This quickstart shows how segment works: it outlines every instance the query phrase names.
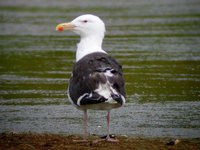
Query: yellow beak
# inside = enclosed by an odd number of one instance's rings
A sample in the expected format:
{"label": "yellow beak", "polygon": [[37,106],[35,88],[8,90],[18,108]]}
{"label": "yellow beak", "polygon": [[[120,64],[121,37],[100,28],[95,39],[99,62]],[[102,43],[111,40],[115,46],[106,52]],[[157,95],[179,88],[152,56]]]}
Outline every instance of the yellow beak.
{"label": "yellow beak", "polygon": [[71,23],[60,23],[62,24],[58,24],[56,27],[56,31],[59,31],[70,30],[74,29],[75,25]]}

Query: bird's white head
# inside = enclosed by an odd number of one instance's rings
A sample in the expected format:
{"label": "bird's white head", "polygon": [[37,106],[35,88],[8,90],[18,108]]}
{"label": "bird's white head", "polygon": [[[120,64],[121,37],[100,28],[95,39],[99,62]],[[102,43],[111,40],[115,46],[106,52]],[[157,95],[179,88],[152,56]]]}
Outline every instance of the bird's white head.
{"label": "bird's white head", "polygon": [[70,30],[76,33],[81,36],[81,38],[93,36],[98,36],[103,38],[105,33],[105,26],[103,21],[98,17],[90,14],[85,14],[87,15],[82,15],[76,18],[70,22],[68,23],[62,23],[58,25],[57,24],[56,30],[59,31]]}
{"label": "bird's white head", "polygon": [[103,50],[102,49],[102,42],[104,37],[105,31],[105,26],[103,21],[98,17],[90,14],[85,14],[87,15],[82,15],[76,18],[70,22],[68,23],[62,23],[57,25],[56,30],[59,31],[70,30],[76,33],[81,36],[81,39],[79,44],[78,45],[76,56],[76,61],[80,60],[80,59],[88,54],[95,52],[100,52],[107,53]]}

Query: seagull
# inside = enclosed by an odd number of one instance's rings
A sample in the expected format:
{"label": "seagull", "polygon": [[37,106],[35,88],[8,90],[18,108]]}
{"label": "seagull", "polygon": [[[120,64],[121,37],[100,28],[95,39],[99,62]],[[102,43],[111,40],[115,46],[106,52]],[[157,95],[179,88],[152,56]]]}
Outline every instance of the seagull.
{"label": "seagull", "polygon": [[125,99],[126,95],[125,88],[125,82],[123,74],[122,67],[114,58],[107,54],[107,52],[102,49],[102,44],[105,33],[105,25],[103,21],[98,17],[94,15],[89,14],[85,14],[78,17],[71,21],[72,22],[58,24],[56,27],[56,31],[62,31],[69,30],[74,32],[80,36],[80,41],[77,45],[76,56],[76,62],[73,67],[72,75],[69,81],[68,94],[69,99],[72,104],[78,109],[84,112],[83,120],[84,124],[84,134],[83,141],[87,141],[89,135],[87,129],[88,118],[87,111],[88,109],[97,110],[103,110],[107,111],[107,135],[105,140],[111,142],[117,142],[118,140],[110,137],[110,113],[111,109],[119,108],[125,104]]}

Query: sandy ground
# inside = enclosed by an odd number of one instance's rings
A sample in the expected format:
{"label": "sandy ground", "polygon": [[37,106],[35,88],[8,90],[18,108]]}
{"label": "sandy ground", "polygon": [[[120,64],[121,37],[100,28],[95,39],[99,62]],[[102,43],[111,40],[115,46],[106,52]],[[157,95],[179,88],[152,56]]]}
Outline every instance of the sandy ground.
{"label": "sandy ground", "polygon": [[[120,141],[116,143],[105,142],[107,141],[103,141],[96,143],[92,142],[100,138],[96,136],[91,136],[90,138],[90,142],[84,143],[76,142],[72,141],[76,139],[81,139],[81,137],[76,135],[67,135],[47,134],[25,133],[1,133],[0,136],[0,150],[56,150],[84,150],[88,149],[95,150],[99,149],[104,150],[110,149],[121,150],[127,150],[131,149],[136,150],[171,150],[200,150],[200,139],[179,139],[177,140],[181,141],[176,144],[173,143],[174,140],[169,140],[171,139],[165,138],[151,138],[129,137],[122,137],[124,136],[115,137]],[[172,145],[168,145],[170,141],[172,141],[170,144]]]}

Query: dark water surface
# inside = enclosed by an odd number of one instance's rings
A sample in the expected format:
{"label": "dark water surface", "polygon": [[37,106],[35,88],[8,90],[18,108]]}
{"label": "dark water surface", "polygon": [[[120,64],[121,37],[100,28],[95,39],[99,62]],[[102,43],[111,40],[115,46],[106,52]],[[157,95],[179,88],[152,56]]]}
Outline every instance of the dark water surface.
{"label": "dark water surface", "polygon": [[[100,16],[105,22],[107,31],[103,47],[108,53],[116,58],[123,65],[126,81],[127,95],[127,103],[125,107],[113,111],[112,116],[112,132],[118,134],[124,134],[137,136],[172,137],[186,137],[193,138],[200,137],[200,8],[200,2],[197,0],[186,1],[172,0],[167,1],[155,0],[150,1],[146,0],[135,1],[127,0],[116,1],[112,0],[108,1],[96,1],[88,0],[84,1],[44,0],[32,0],[28,1],[24,0],[8,0],[0,2],[0,120],[0,132],[10,131],[19,132],[45,132],[71,134],[82,134],[81,117],[82,113],[71,106],[67,97],[67,87],[75,56],[76,44],[79,40],[79,37],[70,32],[58,33],[55,31],[55,27],[58,23],[67,22],[82,14],[91,13]],[[106,131],[106,120],[101,119],[105,112],[90,111],[90,133],[101,134]]]}

